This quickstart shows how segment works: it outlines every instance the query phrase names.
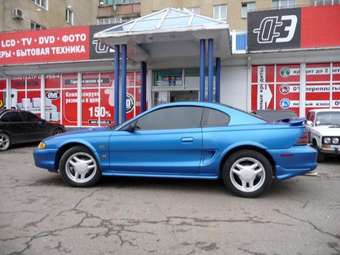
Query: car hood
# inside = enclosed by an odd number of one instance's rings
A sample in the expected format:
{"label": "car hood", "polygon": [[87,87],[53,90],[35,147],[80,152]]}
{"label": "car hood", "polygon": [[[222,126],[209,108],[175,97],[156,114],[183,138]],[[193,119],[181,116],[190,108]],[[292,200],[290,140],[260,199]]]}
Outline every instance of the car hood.
{"label": "car hood", "polygon": [[318,127],[314,127],[314,129],[319,135],[324,136],[340,136],[340,127],[336,126],[316,126]]}
{"label": "car hood", "polygon": [[109,131],[113,131],[113,129],[109,127],[104,127],[100,128],[80,128],[68,130],[66,132],[55,135],[44,139],[44,141],[48,141],[52,139],[58,139],[76,137],[85,137],[89,134],[93,135],[97,135],[104,132]]}

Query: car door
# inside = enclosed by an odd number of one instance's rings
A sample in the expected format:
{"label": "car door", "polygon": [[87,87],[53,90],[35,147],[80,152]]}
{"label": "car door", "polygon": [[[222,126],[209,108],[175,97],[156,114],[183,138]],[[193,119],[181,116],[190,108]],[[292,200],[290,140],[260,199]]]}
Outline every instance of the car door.
{"label": "car door", "polygon": [[234,139],[233,133],[228,131],[228,124],[230,120],[230,116],[223,112],[218,110],[209,108],[205,108],[203,115],[202,124],[203,143],[202,148],[202,161],[201,170],[202,174],[216,176],[217,172],[219,169],[219,160],[215,160],[220,158],[223,151],[230,143],[231,140]]}
{"label": "car door", "polygon": [[30,127],[30,130],[27,131],[27,133],[30,137],[31,141],[39,141],[46,137],[47,135],[48,130],[45,126],[45,121],[40,118],[34,114],[30,112],[22,111],[21,113],[23,121],[23,122],[25,125]]}
{"label": "car door", "polygon": [[2,117],[0,121],[1,121],[1,125],[6,132],[8,132],[11,138],[11,142],[14,143],[18,143],[27,142],[28,137],[27,137],[26,133],[29,128],[24,124],[20,115],[19,112],[13,111],[7,111]]}
{"label": "car door", "polygon": [[110,166],[113,171],[128,172],[131,174],[148,174],[153,175],[157,174],[166,175],[179,175],[198,174],[199,172],[201,158],[202,140],[201,122],[203,111],[202,107],[182,106],[180,107],[170,107],[158,109],[147,114],[138,119],[135,124],[136,128],[135,132],[120,131],[111,136],[110,141]]}

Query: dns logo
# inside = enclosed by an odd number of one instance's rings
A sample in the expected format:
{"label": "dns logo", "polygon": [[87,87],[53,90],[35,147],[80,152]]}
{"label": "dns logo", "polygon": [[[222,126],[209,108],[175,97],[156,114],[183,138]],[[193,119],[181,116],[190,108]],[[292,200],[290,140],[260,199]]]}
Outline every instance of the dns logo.
{"label": "dns logo", "polygon": [[[297,20],[298,20],[296,15],[284,15],[282,16],[272,16],[266,17],[262,19],[258,28],[253,29],[253,33],[257,34],[257,43],[260,44],[281,43],[285,43],[290,42],[293,38],[296,30],[297,24]],[[282,31],[286,32],[283,35]],[[278,29],[279,27],[279,31],[277,31]]]}

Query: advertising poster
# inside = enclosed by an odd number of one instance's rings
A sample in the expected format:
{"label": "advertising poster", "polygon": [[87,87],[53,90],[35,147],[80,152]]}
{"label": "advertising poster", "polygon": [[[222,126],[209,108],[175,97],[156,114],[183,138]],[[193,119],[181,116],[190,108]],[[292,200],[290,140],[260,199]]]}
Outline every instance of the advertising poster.
{"label": "advertising poster", "polygon": [[53,122],[62,123],[61,112],[61,83],[60,81],[61,75],[46,75],[45,78],[45,120]]}
{"label": "advertising poster", "polygon": [[62,124],[66,126],[77,126],[77,99],[78,95],[77,90],[77,74],[75,73],[73,74],[63,74],[62,77],[62,93],[61,98],[62,104],[61,102],[62,114]]}
{"label": "advertising poster", "polygon": [[[324,108],[328,108],[332,105],[333,108],[340,108],[340,63],[310,63],[306,64],[305,102],[300,101],[300,64],[294,64],[274,65],[270,65],[252,66],[252,73],[251,102],[252,111],[267,109],[280,110],[292,110],[299,116],[300,107],[301,103],[305,103],[306,114],[312,109]],[[273,93],[273,88],[275,88]]]}

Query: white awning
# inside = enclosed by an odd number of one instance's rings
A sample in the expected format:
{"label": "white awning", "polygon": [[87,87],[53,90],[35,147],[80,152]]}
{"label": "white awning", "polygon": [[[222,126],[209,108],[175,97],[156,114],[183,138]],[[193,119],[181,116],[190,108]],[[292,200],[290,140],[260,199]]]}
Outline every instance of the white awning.
{"label": "white awning", "polygon": [[153,62],[173,58],[197,58],[199,55],[199,39],[214,39],[215,45],[214,52],[216,57],[224,58],[230,55],[230,48],[229,27],[226,22],[196,14],[185,9],[167,8],[122,24],[111,27],[95,34],[94,37],[99,39],[111,47],[118,44],[128,44],[128,56],[130,60],[139,61],[149,61]]}

